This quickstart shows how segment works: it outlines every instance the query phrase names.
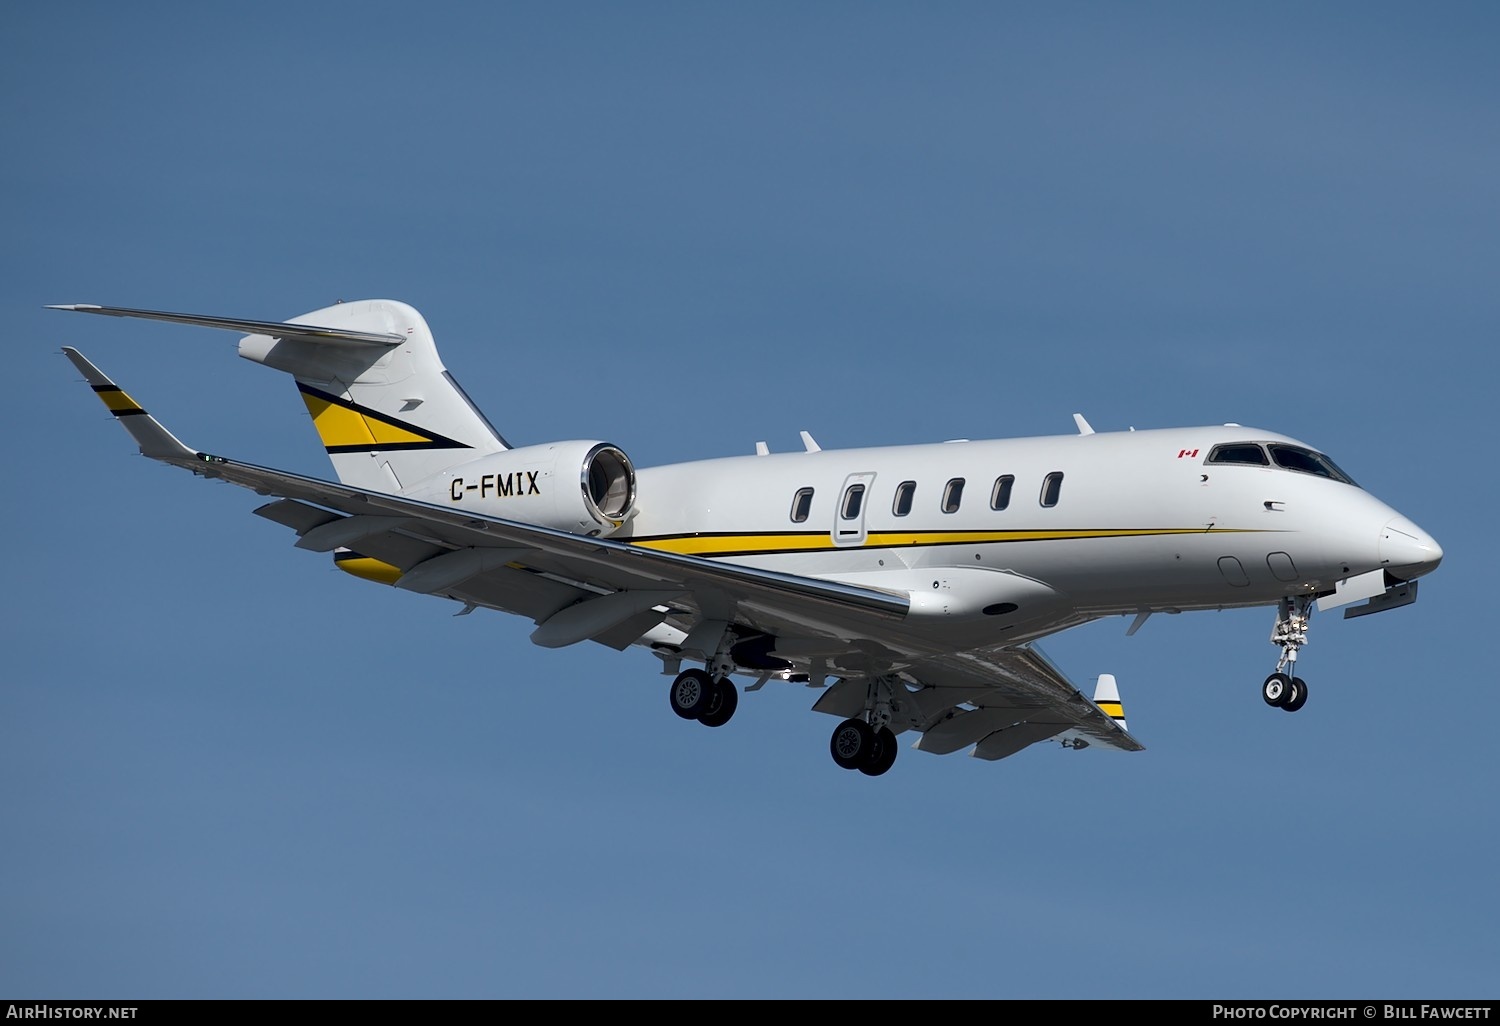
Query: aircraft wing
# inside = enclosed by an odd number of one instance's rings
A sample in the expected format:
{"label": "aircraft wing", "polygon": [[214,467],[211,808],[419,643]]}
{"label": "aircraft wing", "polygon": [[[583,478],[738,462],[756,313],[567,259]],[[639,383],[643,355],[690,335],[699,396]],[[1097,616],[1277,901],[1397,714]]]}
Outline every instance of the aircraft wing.
{"label": "aircraft wing", "polygon": [[[1032,643],[932,656],[914,661],[901,675],[910,681],[903,695],[898,695],[891,728],[899,734],[905,728],[922,734],[913,747],[934,754],[948,754],[973,745],[973,757],[996,761],[1037,742],[1053,740],[1068,748],[1081,749],[1094,744],[1121,751],[1140,751],[1145,747],[1128,732],[1114,676],[1101,674],[1090,699]],[[856,715],[864,706],[863,682],[845,679],[828,688],[815,705],[815,710],[845,717]]]}
{"label": "aircraft wing", "polygon": [[[717,640],[726,627],[752,637],[797,638],[807,654],[789,656],[787,679],[830,683],[813,708],[846,717],[863,709],[867,678],[877,672],[901,683],[892,696],[892,731],[919,731],[918,749],[942,755],[972,745],[976,757],[996,760],[1044,739],[1077,749],[1093,744],[1130,752],[1143,748],[1126,729],[1112,678],[1103,678],[1092,700],[1031,645],[954,653],[934,649],[904,626],[910,599],[902,593],[795,575],[633,545],[626,541],[583,536],[241,462],[195,450],[183,444],[74,348],[66,354],[148,457],[275,498],[255,513],[296,530],[298,547],[365,562],[397,587],[526,616],[539,625],[531,638],[549,648],[590,639],[622,650],[651,633],[662,641],[654,646],[670,666],[676,652],[695,650],[695,629],[705,625]],[[772,677],[769,669],[754,688]]]}

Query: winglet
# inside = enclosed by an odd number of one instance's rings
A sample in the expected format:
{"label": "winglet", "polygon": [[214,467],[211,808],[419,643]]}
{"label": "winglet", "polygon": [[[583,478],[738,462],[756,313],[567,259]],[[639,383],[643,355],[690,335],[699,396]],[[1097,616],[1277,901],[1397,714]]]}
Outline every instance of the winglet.
{"label": "winglet", "polygon": [[174,462],[199,460],[199,454],[184,445],[76,349],[65,346],[62,351],[79,370],[107,408],[118,419],[139,445],[142,454],[152,458]]}
{"label": "winglet", "polygon": [[1111,674],[1101,674],[1098,679],[1093,700],[1095,704],[1115,721],[1122,730],[1128,731],[1115,676]]}
{"label": "winglet", "polygon": [[1074,413],[1073,416],[1080,435],[1089,435],[1095,432],[1081,413]]}

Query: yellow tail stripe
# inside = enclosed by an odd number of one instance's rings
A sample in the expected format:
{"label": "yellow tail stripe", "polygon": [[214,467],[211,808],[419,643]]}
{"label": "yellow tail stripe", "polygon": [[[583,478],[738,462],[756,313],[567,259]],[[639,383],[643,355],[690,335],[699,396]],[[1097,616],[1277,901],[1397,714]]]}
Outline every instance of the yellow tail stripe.
{"label": "yellow tail stripe", "polygon": [[320,437],[326,447],[342,446],[373,445],[374,439],[362,416],[355,411],[303,393],[305,403]]}
{"label": "yellow tail stripe", "polygon": [[415,433],[371,415],[303,392],[303,399],[325,448],[369,447],[405,443],[421,443],[434,441],[430,436]]}
{"label": "yellow tail stripe", "polygon": [[430,442],[434,440],[429,436],[415,433],[366,414],[364,418],[366,427],[377,443],[386,444],[413,442]]}

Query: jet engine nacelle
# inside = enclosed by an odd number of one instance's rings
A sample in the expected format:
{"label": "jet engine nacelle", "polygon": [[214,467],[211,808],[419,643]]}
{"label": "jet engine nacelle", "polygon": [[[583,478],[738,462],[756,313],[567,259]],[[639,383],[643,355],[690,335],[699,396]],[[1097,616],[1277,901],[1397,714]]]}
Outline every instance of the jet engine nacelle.
{"label": "jet engine nacelle", "polygon": [[613,533],[633,514],[636,495],[636,471],[624,451],[606,442],[574,440],[503,450],[451,468],[413,491],[412,496],[441,505],[580,534],[605,537]]}

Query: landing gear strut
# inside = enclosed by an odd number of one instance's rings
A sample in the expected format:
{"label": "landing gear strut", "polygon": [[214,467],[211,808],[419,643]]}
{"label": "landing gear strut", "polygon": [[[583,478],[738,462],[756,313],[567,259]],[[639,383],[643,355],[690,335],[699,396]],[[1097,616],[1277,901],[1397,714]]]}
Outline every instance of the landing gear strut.
{"label": "landing gear strut", "polygon": [[891,719],[891,682],[885,678],[874,678],[869,683],[864,716],[846,719],[835,728],[830,740],[830,750],[835,763],[844,769],[857,770],[869,776],[878,776],[888,771],[894,763],[898,752],[896,735],[888,725]]}
{"label": "landing gear strut", "polygon": [[1269,640],[1281,648],[1281,654],[1274,672],[1262,684],[1262,697],[1267,704],[1291,712],[1301,709],[1308,698],[1308,687],[1303,679],[1294,675],[1298,651],[1306,643],[1313,598],[1308,596],[1295,596],[1281,599],[1278,608],[1278,617]]}

